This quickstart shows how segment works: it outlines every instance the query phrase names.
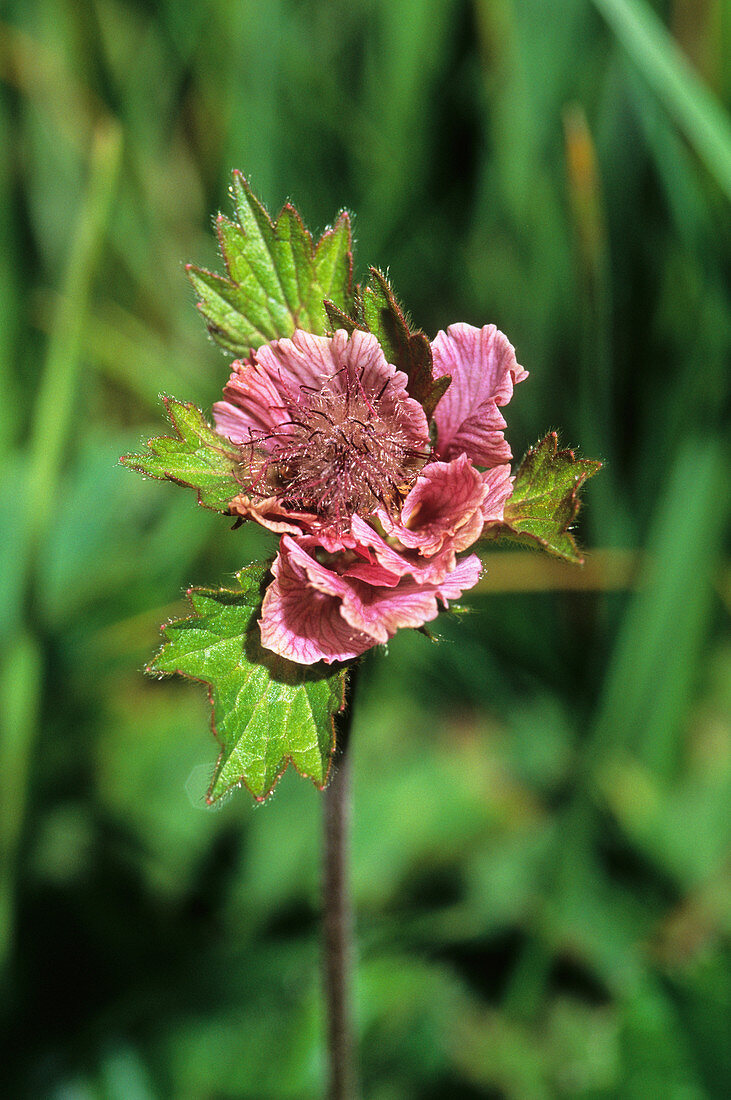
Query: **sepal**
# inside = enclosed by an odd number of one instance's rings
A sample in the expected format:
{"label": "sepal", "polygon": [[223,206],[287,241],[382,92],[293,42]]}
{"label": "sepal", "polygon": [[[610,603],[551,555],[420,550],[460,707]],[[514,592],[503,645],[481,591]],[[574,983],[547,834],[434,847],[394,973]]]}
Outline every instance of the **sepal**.
{"label": "sepal", "polygon": [[571,449],[559,450],[557,432],[549,432],[535,447],[530,449],[516,472],[512,494],[505,505],[503,523],[494,525],[485,533],[490,537],[504,537],[536,543],[550,553],[571,563],[584,564],[571,529],[580,508],[579,492],[586,480],[596,474],[603,464],[599,461],[577,458]]}
{"label": "sepal", "polygon": [[119,459],[122,464],[149,477],[169,480],[197,491],[199,503],[205,507],[225,514],[229,512],[228,504],[242,489],[237,476],[240,463],[240,456],[236,447],[217,433],[207,422],[201,410],[194,405],[163,395],[162,399],[176,435],[155,437],[147,442],[149,454],[126,454]]}
{"label": "sepal", "polygon": [[371,266],[368,284],[356,289],[354,304],[351,314],[344,311],[333,301],[325,301],[325,308],[333,331],[341,327],[351,334],[357,328],[370,332],[378,339],[387,361],[405,373],[408,379],[407,388],[408,394],[423,406],[426,416],[430,419],[439,400],[452,380],[448,377],[433,378],[433,362],[430,342],[423,332],[412,329],[385,275]]}

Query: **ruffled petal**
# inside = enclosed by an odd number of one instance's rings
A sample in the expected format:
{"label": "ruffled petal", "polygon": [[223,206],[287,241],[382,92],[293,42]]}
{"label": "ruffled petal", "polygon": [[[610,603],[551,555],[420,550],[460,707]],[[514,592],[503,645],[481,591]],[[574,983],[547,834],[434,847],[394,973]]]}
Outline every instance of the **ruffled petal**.
{"label": "ruffled petal", "polygon": [[404,547],[417,549],[422,555],[433,556],[445,547],[455,552],[463,550],[474,543],[481,533],[483,522],[481,509],[487,490],[481,474],[463,454],[450,462],[432,462],[424,468],[404,503],[399,521],[394,521],[383,511],[379,511],[379,518],[388,534],[397,537]]}
{"label": "ruffled petal", "polygon": [[482,477],[486,490],[486,494],[481,507],[484,524],[501,523],[504,518],[504,508],[513,491],[513,478],[511,474],[511,468],[508,464],[496,467],[483,473]]}
{"label": "ruffled petal", "polygon": [[217,431],[237,443],[247,443],[254,437],[261,437],[290,420],[295,411],[310,394],[320,392],[325,386],[334,396],[357,390],[371,409],[376,409],[381,419],[399,428],[416,450],[428,444],[428,426],[422,406],[407,395],[407,376],[388,363],[375,336],[356,329],[350,338],[345,330],[339,330],[330,338],[297,330],[292,337],[278,340],[260,347],[249,360],[235,362],[221,402],[214,403],[213,412]]}
{"label": "ruffled petal", "polygon": [[492,466],[511,460],[512,454],[503,433],[507,424],[497,408],[507,404],[512,396],[514,385],[527,377],[527,372],[517,364],[514,348],[503,334],[492,324],[479,329],[464,323],[457,323],[438,333],[432,344],[434,378],[449,374],[453,380],[438,404],[435,413],[438,436],[437,452],[440,459],[447,460],[463,453],[477,465]]}
{"label": "ruffled petal", "polygon": [[378,643],[376,638],[354,629],[341,615],[341,598],[332,591],[332,586],[322,574],[329,571],[312,570],[320,583],[311,579],[303,563],[303,555],[312,566],[319,565],[302,551],[293,540],[285,537],[272,568],[274,579],[267,589],[264,597],[260,627],[262,645],[288,660],[301,664],[312,664],[322,660],[328,663],[352,659]]}
{"label": "ruffled petal", "polygon": [[415,550],[391,545],[368,524],[355,515],[351,523],[351,532],[355,542],[355,549],[363,560],[347,566],[344,575],[364,580],[368,583],[392,586],[397,583],[399,578],[410,575],[420,584],[437,584],[455,568],[456,556],[452,548],[446,547],[432,557],[425,557]]}
{"label": "ruffled petal", "polygon": [[256,363],[238,361],[233,363],[233,370],[224,391],[225,400],[213,404],[213,414],[216,431],[235,443],[243,444],[267,434],[287,417],[286,409],[282,405],[280,392]]}
{"label": "ruffled petal", "polygon": [[317,539],[300,538],[296,540],[285,534],[281,541],[279,554],[273,566],[274,580],[265,594],[260,623],[262,644],[289,660],[307,664],[320,660],[330,662],[350,659],[379,643],[384,643],[402,627],[417,627],[437,617],[440,602],[445,606],[475,584],[482,568],[475,554],[462,561],[439,583],[421,583],[414,578],[403,577],[393,586],[378,586],[328,568],[308,552],[317,548]]}
{"label": "ruffled petal", "polygon": [[427,447],[429,440],[429,427],[423,408],[419,402],[408,396],[406,374],[387,362],[378,340],[371,334],[356,329],[348,340],[345,331],[339,331],[334,334],[333,341],[339,341],[338,357],[342,368],[337,380],[343,392],[355,385],[384,422],[397,425],[416,450]]}
{"label": "ruffled petal", "polygon": [[286,533],[296,535],[312,533],[312,514],[292,511],[282,507],[274,496],[263,499],[254,499],[244,494],[239,494],[229,502],[228,506],[231,513],[243,518],[252,519],[268,530],[281,534]]}
{"label": "ruffled petal", "polygon": [[385,642],[400,629],[418,627],[436,618],[439,612],[438,600],[446,607],[449,600],[457,598],[466,590],[475,584],[480,575],[481,563],[475,554],[459,563],[455,569],[439,584],[424,584],[410,578],[403,578],[395,588],[379,588],[361,585],[355,581],[343,599],[342,614],[353,627],[377,637],[379,642]]}

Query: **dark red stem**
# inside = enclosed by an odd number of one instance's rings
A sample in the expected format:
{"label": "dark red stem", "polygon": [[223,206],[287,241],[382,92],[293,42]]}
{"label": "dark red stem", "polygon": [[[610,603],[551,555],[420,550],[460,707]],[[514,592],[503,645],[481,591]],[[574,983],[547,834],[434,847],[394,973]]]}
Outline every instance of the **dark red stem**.
{"label": "dark red stem", "polygon": [[353,923],[349,877],[349,843],[351,808],[351,762],[348,747],[353,709],[355,670],[350,675],[351,698],[347,709],[339,719],[333,777],[324,793],[324,972],[327,1015],[328,1043],[328,1100],[352,1100],[357,1094],[351,1002],[351,985],[353,954]]}

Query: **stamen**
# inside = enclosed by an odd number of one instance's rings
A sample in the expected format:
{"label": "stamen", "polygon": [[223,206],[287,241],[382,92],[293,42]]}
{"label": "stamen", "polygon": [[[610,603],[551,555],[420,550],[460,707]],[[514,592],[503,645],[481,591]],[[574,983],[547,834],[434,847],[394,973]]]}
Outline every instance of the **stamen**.
{"label": "stamen", "polygon": [[325,380],[320,388],[303,384],[295,390],[282,383],[281,389],[292,403],[282,411],[288,417],[268,433],[251,434],[251,440],[242,445],[242,465],[248,472],[247,493],[262,498],[274,496],[288,509],[312,513],[325,526],[345,524],[352,514],[370,515],[380,504],[391,511],[397,509],[426,461],[428,444],[419,448],[397,401],[390,400],[384,409],[381,401],[391,380],[387,378],[377,393],[368,395],[363,384],[365,364],[361,364],[357,374],[347,365]]}

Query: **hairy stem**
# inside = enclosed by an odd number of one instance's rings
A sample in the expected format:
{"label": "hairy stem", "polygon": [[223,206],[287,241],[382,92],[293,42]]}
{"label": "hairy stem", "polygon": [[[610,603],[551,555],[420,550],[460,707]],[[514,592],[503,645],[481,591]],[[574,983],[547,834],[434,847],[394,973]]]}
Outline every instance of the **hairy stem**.
{"label": "hairy stem", "polygon": [[328,1097],[332,1100],[353,1100],[357,1093],[351,1006],[351,979],[353,948],[353,925],[349,878],[349,841],[351,806],[351,759],[347,750],[352,722],[354,689],[356,676],[354,668],[350,678],[351,700],[338,723],[338,733],[333,777],[324,794],[324,972],[328,1035]]}

